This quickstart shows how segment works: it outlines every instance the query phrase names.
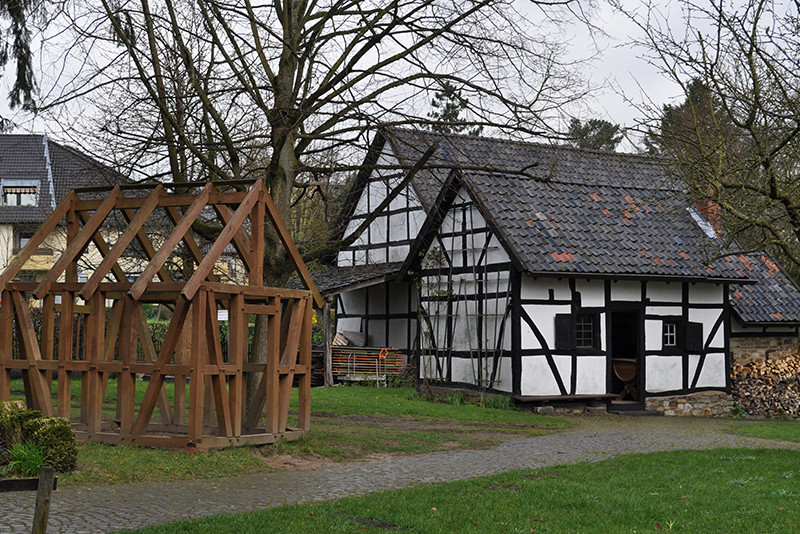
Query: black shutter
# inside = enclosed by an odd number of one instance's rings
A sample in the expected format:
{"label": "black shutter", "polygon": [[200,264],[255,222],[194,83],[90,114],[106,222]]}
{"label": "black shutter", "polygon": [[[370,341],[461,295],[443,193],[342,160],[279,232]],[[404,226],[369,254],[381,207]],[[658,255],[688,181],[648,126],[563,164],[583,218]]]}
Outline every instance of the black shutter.
{"label": "black shutter", "polygon": [[556,314],[555,319],[555,341],[556,349],[561,350],[570,350],[574,347],[575,339],[573,324],[573,317],[569,314]]}
{"label": "black shutter", "polygon": [[685,349],[689,352],[697,353],[702,352],[704,347],[703,338],[703,325],[700,323],[687,322],[685,330]]}
{"label": "black shutter", "polygon": [[600,313],[595,313],[597,314],[592,314],[593,330],[593,348],[598,349],[598,351],[601,347],[600,336]]}

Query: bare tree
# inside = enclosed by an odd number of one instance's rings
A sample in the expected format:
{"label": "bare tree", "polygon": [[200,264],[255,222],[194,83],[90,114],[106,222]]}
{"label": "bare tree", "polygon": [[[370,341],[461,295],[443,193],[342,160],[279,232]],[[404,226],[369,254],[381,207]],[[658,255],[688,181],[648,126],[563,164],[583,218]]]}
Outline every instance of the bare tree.
{"label": "bare tree", "polygon": [[[51,43],[64,51],[60,59],[69,78],[60,93],[49,92],[43,108],[85,136],[92,131],[126,145],[124,162],[134,168],[172,180],[264,178],[282,215],[288,219],[298,189],[313,188],[319,174],[355,171],[372,130],[386,125],[422,125],[432,122],[425,112],[428,91],[448,83],[459,88],[464,99],[470,101],[474,124],[531,135],[553,135],[551,118],[585,91],[571,65],[563,64],[564,48],[553,26],[562,17],[584,16],[570,1],[530,3],[531,15],[519,14],[510,0],[395,0],[387,2],[283,0],[255,3],[250,0],[202,0],[190,3],[167,0],[102,0],[99,4],[90,2],[64,3],[60,31]],[[275,236],[269,236],[268,283],[282,283],[290,265]],[[88,98],[111,114],[73,113]],[[332,165],[320,155],[336,149],[340,159]],[[321,251],[304,249],[306,259],[314,259]],[[102,119],[101,128],[85,118]]]}
{"label": "bare tree", "polygon": [[635,19],[644,31],[643,43],[652,51],[652,62],[683,89],[686,99],[681,106],[651,107],[650,143],[661,153],[674,158],[676,175],[682,178],[696,197],[713,203],[727,238],[720,241],[723,246],[755,250],[767,248],[778,251],[800,266],[800,175],[798,167],[800,152],[800,35],[798,28],[800,5],[797,1],[785,3],[757,0],[734,4],[717,0],[709,3],[681,2],[687,31],[676,36],[654,9]]}

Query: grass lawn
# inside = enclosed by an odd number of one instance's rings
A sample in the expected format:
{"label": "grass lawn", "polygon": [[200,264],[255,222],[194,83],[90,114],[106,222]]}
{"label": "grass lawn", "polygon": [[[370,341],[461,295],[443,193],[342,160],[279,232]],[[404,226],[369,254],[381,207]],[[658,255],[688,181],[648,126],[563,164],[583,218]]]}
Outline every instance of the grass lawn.
{"label": "grass lawn", "polygon": [[785,440],[790,441],[800,442],[800,423],[793,421],[759,421],[761,422],[744,423],[738,424],[732,427],[733,432],[744,435],[756,437]]}
{"label": "grass lawn", "polygon": [[627,455],[595,464],[581,464],[511,472],[495,476],[425,487],[401,490],[311,505],[288,506],[236,515],[224,515],[143,529],[138,533],[196,533],[235,532],[239,533],[372,532],[401,531],[419,533],[477,532],[484,533],[605,533],[673,531],[727,533],[751,532],[778,533],[795,532],[800,522],[800,453],[794,451],[721,449],[709,451],[685,451]]}
{"label": "grass lawn", "polygon": [[[312,425],[310,433],[301,440],[257,447],[247,447],[189,454],[183,452],[91,443],[79,444],[78,469],[74,472],[59,475],[59,484],[65,486],[86,484],[119,483],[139,481],[159,481],[214,477],[267,472],[282,468],[279,459],[288,454],[292,464],[298,460],[316,463],[348,461],[375,455],[413,454],[453,449],[486,447],[511,439],[545,434],[568,428],[571,424],[565,420],[523,412],[430,402],[415,397],[411,388],[336,387],[332,388],[313,388],[311,393]],[[109,415],[114,413],[113,397],[107,393],[103,411]],[[73,394],[79,398],[79,388],[80,380],[73,382]],[[146,383],[137,384],[137,398],[143,393]],[[20,380],[18,390],[12,382],[12,389],[20,396],[22,389]],[[109,382],[109,390],[116,386],[113,380]]]}

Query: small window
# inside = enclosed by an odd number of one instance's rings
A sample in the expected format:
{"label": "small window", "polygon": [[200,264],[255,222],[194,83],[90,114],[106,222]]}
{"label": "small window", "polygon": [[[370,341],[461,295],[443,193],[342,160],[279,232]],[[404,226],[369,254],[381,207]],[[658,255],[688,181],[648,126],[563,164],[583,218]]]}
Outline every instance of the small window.
{"label": "small window", "polygon": [[576,348],[590,348],[594,347],[595,331],[594,315],[584,314],[578,314],[576,317],[575,330]]}
{"label": "small window", "polygon": [[677,323],[673,322],[663,322],[663,343],[664,347],[677,347],[678,343],[677,327]]}
{"label": "small window", "polygon": [[36,206],[36,195],[37,191],[36,186],[3,186],[2,195],[3,205],[10,206]]}
{"label": "small window", "polygon": [[18,248],[21,249],[25,247],[33,236],[35,232],[31,231],[27,231],[21,230],[18,235]]}

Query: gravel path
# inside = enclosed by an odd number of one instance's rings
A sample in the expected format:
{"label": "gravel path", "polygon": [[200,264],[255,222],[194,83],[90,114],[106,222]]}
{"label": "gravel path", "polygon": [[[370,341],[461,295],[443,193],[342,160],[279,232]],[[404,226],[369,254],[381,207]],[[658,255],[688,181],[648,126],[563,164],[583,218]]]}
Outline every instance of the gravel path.
{"label": "gravel path", "polygon": [[[237,512],[296,503],[328,500],[386,490],[469,478],[523,468],[532,468],[585,461],[596,462],[621,454],[686,449],[706,449],[726,447],[800,449],[800,444],[739,436],[727,433],[731,420],[606,415],[575,417],[576,426],[570,430],[553,435],[515,440],[484,450],[462,450],[347,464],[302,471],[286,471],[242,477],[159,483],[136,483],[106,486],[64,488],[53,494],[48,527],[48,533],[92,533],[134,528],[221,513]],[[0,493],[0,533],[30,532],[36,492]]]}

